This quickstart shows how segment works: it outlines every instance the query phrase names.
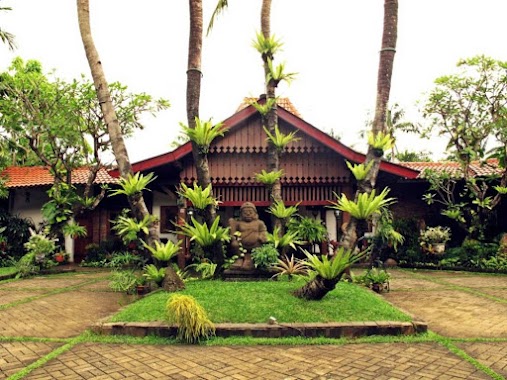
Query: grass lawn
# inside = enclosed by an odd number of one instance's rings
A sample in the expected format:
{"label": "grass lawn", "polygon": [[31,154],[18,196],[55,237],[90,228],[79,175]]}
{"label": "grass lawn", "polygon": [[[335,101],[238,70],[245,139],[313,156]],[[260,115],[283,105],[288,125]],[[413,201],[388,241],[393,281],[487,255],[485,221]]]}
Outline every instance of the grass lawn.
{"label": "grass lawn", "polygon": [[[303,322],[337,322],[360,321],[411,321],[411,318],[389,304],[380,297],[364,287],[341,281],[335,289],[319,301],[308,301],[294,297],[290,292],[302,286],[305,282],[266,281],[252,282],[191,281],[186,283],[186,289],[180,293],[193,296],[206,310],[210,319],[215,323],[265,323],[271,315],[280,323]],[[145,297],[129,305],[111,318],[109,322],[142,322],[165,321],[165,304],[171,293],[160,291]]]}
{"label": "grass lawn", "polygon": [[16,273],[16,268],[14,267],[0,267],[0,276],[8,275],[11,274]]}

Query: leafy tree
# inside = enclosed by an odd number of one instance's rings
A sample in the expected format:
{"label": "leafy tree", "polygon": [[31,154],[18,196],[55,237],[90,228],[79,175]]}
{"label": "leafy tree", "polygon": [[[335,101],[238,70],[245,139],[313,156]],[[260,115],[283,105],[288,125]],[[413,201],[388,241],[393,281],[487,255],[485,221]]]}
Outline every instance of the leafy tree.
{"label": "leafy tree", "polygon": [[[443,76],[436,79],[434,88],[429,95],[424,108],[424,116],[431,121],[426,132],[436,130],[438,135],[448,139],[448,149],[458,163],[460,168],[459,177],[463,179],[463,188],[461,189],[456,178],[446,173],[426,172],[426,176],[430,182],[430,192],[424,196],[428,204],[437,201],[444,205],[443,214],[453,219],[474,238],[483,238],[491,212],[499,203],[503,194],[507,192],[507,113],[507,63],[483,56],[476,57],[460,60],[457,65],[460,70],[457,74]],[[478,177],[471,176],[470,166],[474,163],[491,168],[488,158],[497,158],[501,169],[495,171],[494,175]],[[487,150],[488,144],[494,145],[493,149]],[[460,189],[456,194],[454,188]]]}
{"label": "leafy tree", "polygon": [[[9,69],[1,75],[0,120],[4,142],[12,153],[8,158],[10,165],[47,165],[55,177],[54,187],[48,192],[51,200],[44,207],[45,215],[54,233],[58,233],[71,219],[85,208],[94,209],[105,194],[105,190],[95,197],[93,189],[93,183],[100,168],[104,166],[101,155],[111,149],[111,143],[97,97],[92,83],[82,78],[69,83],[49,75],[44,74],[40,62],[33,60],[24,61],[19,57],[14,59]],[[168,106],[168,102],[162,99],[156,100],[144,93],[134,94],[128,92],[127,87],[117,83],[110,84],[112,100],[118,110],[118,117],[123,135],[130,136],[137,129],[144,128],[139,119],[140,115],[147,112],[153,114],[158,110]],[[88,180],[81,193],[72,186],[72,174],[74,169],[85,166],[89,169]]]}
{"label": "leafy tree", "polygon": [[396,153],[395,153],[394,157],[390,154],[387,155],[387,159],[392,162],[394,158],[401,162],[431,162],[430,154],[428,152],[424,151],[414,151],[404,150],[404,151]]}
{"label": "leafy tree", "polygon": [[[99,55],[94,43],[91,31],[89,9],[89,0],[78,0],[77,5],[79,29],[85,52],[89,65],[92,76],[97,97],[110,139],[113,151],[121,177],[126,178],[132,174],[132,168],[115,108]],[[136,219],[141,220],[145,218],[149,213],[145,202],[142,193],[138,193],[128,197],[130,206]],[[170,266],[166,272],[166,287],[176,290],[184,288],[184,283]],[[160,241],[159,228],[159,222],[155,221],[150,225],[149,230],[148,242],[151,246],[156,241]]]}
{"label": "leafy tree", "polygon": [[[14,39],[15,39],[13,34],[0,28],[0,39],[3,43],[8,45],[9,49],[14,50],[15,46],[16,47]],[[9,11],[13,9],[9,7],[0,7],[0,12]]]}

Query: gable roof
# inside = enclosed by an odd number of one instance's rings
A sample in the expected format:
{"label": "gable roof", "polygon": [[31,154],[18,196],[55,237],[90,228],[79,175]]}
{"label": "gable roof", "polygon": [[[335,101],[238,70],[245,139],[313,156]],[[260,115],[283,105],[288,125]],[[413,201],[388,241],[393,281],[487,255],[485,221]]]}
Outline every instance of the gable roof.
{"label": "gable roof", "polygon": [[[54,181],[54,178],[47,167],[42,166],[26,167],[13,166],[5,169],[1,174],[7,177],[6,188],[20,188],[52,185]],[[87,184],[89,169],[84,167],[73,170],[72,176],[72,184]],[[111,176],[105,168],[101,168],[97,174],[94,184],[106,184],[117,183],[118,179]]]}
{"label": "gable roof", "polygon": [[[346,159],[356,163],[364,163],[365,155],[354,150],[305,121],[279,104],[278,110],[278,118],[290,124],[303,133],[315,139],[333,151],[341,155]],[[175,162],[184,157],[192,152],[191,142],[187,142],[176,149],[170,152],[137,162],[132,165],[134,172],[141,171],[151,170],[159,166]],[[227,119],[223,121],[225,128],[230,130],[238,127],[241,123],[257,114],[257,110],[252,105],[248,105],[243,108]],[[419,171],[408,167],[384,161],[381,161],[380,170],[405,178],[414,179],[418,177]]]}
{"label": "gable roof", "polygon": [[[446,161],[442,162],[402,162],[398,164],[420,172],[417,178],[425,179],[425,172],[427,169],[442,173],[447,173],[454,178],[461,178],[462,174],[460,165],[458,162],[450,161]],[[498,159],[489,159],[486,161],[473,161],[470,166],[468,174],[472,177],[495,175],[499,175],[504,171],[499,165]]]}

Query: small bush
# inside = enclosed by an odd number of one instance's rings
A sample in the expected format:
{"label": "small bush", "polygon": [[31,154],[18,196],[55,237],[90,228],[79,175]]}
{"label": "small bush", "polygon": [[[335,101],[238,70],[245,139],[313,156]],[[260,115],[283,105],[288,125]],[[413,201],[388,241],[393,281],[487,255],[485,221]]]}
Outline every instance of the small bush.
{"label": "small bush", "polygon": [[132,294],[136,291],[136,287],[140,281],[138,277],[134,271],[130,270],[117,270],[112,272],[111,276],[111,280],[109,283],[109,287],[114,291],[119,292],[123,292],[128,294]]}
{"label": "small bush", "polygon": [[278,262],[279,254],[277,249],[271,244],[263,244],[262,246],[252,249],[252,259],[256,268],[261,269],[267,269],[269,268]]}
{"label": "small bush", "polygon": [[177,338],[188,343],[197,343],[204,339],[208,339],[215,334],[215,325],[208,319],[207,314],[203,307],[191,296],[179,294],[173,294],[168,300],[166,304],[167,316],[169,321],[178,324],[178,334]]}

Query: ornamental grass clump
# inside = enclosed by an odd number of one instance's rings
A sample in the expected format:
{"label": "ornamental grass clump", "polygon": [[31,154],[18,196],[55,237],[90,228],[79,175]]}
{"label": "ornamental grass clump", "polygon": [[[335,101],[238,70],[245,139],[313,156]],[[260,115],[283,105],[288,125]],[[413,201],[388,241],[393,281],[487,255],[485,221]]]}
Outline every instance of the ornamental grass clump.
{"label": "ornamental grass clump", "polygon": [[208,318],[205,309],[191,296],[179,294],[173,294],[167,301],[166,306],[168,321],[178,324],[178,331],[177,338],[188,343],[193,344],[198,343],[202,340],[206,340],[215,335],[215,326]]}

